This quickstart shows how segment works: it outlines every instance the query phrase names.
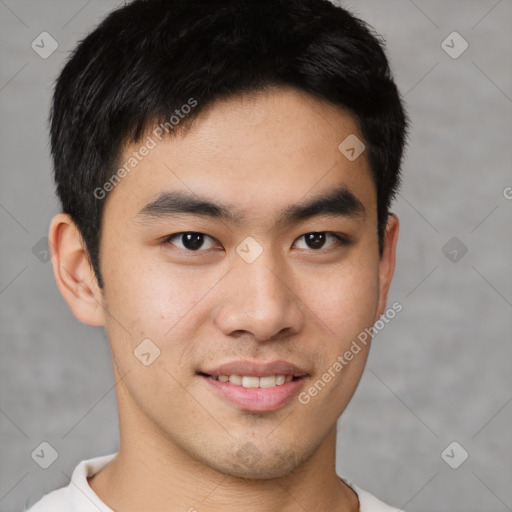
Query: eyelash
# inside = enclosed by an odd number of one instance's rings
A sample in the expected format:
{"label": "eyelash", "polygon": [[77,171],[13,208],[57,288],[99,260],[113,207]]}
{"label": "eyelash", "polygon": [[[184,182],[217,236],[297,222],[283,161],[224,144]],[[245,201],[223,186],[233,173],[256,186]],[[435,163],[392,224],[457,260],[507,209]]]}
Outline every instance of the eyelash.
{"label": "eyelash", "polygon": [[[297,238],[298,240],[310,234],[325,234],[333,236],[337,241],[334,247],[330,247],[327,249],[308,249],[314,253],[328,252],[332,250],[337,247],[343,246],[347,246],[351,244],[350,238],[343,234],[329,231],[315,231],[306,233]],[[162,241],[164,245],[174,245],[170,242],[175,238],[187,234],[202,235],[218,242],[215,238],[200,232],[188,231],[173,234],[166,237]],[[187,249],[177,248],[177,250],[193,254],[196,253],[206,252],[209,250],[203,250],[199,249],[195,251]]]}

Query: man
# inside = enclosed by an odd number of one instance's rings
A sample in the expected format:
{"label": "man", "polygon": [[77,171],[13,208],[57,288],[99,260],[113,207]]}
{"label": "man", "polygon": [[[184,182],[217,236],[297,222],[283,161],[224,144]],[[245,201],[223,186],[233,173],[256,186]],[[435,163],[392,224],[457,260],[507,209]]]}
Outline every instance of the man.
{"label": "man", "polygon": [[368,356],[372,325],[387,313],[387,296],[394,270],[399,221],[388,209],[397,190],[408,121],[380,42],[365,23],[325,0],[136,0],[114,11],[79,45],[57,80],[52,111],[51,139],[57,189],[63,208],[49,226],[54,274],[61,293],[80,322],[105,327],[110,343],[120,422],[120,451],[79,463],[69,485],[42,498],[30,511],[238,511],[277,512],[306,511],[381,512],[395,510],[335,472],[336,424],[357,388]]}

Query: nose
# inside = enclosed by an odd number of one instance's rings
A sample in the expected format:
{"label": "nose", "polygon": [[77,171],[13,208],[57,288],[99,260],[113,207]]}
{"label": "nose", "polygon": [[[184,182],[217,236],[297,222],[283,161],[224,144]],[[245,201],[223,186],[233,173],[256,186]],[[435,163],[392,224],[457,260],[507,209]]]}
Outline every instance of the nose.
{"label": "nose", "polygon": [[276,267],[275,261],[269,254],[268,258],[264,253],[255,261],[249,264],[242,260],[236,262],[235,267],[228,275],[223,284],[221,304],[217,309],[215,317],[215,323],[225,336],[237,336],[245,335],[250,336],[259,341],[263,341],[295,334],[301,330],[304,323],[303,306],[301,309],[301,299],[294,291],[289,272],[280,267]]}

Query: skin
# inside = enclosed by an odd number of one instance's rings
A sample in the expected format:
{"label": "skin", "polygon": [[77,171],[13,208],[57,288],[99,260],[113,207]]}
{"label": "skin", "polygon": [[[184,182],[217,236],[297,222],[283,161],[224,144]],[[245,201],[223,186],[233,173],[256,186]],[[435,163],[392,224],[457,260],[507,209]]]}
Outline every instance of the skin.
{"label": "skin", "polygon": [[[162,141],[107,195],[102,225],[100,266],[105,288],[99,289],[75,225],[66,214],[58,214],[52,221],[49,238],[55,248],[52,260],[58,287],[77,318],[87,324],[105,326],[111,347],[120,421],[120,446],[118,455],[108,466],[88,480],[93,490],[113,510],[220,511],[268,512],[360,510],[356,493],[338,478],[335,470],[336,422],[352,398],[364,370],[370,343],[305,406],[295,397],[274,412],[250,413],[216,395],[195,372],[229,361],[247,359],[264,362],[282,359],[307,367],[308,375],[303,390],[316,381],[350,346],[359,333],[373,325],[385,311],[388,292],[394,272],[399,223],[397,216],[389,215],[382,258],[378,254],[376,190],[365,153],[351,163],[337,148],[350,133],[364,140],[353,117],[344,110],[293,89],[281,88],[218,102],[200,114],[189,132]],[[164,190],[192,191],[243,210],[247,220],[239,226],[195,216],[177,216],[150,220],[137,217],[138,212]],[[363,204],[367,214],[359,217],[320,217],[278,230],[272,226],[281,209],[331,190],[343,183]],[[308,245],[302,235],[313,232],[346,233],[354,242],[346,247],[328,235],[320,249]],[[237,246],[250,235],[262,246],[263,253],[250,265],[236,253]],[[134,355],[135,348],[147,337],[162,351],[150,366],[144,366]],[[198,251],[187,250],[180,236],[165,244],[163,237],[186,231],[205,233],[204,246]],[[261,456],[256,464],[246,465],[236,453],[250,442]],[[141,143],[125,147],[125,158],[140,147]]]}

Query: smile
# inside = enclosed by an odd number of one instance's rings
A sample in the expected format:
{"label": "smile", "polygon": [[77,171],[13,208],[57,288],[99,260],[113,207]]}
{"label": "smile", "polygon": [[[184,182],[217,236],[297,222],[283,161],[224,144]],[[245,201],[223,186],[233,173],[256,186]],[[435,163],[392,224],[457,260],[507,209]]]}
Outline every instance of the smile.
{"label": "smile", "polygon": [[254,376],[226,375],[213,376],[208,374],[200,373],[200,377],[215,396],[236,406],[240,409],[251,412],[269,412],[274,411],[286,405],[295,396],[299,393],[304,386],[307,376],[279,375],[273,375],[261,377]]}
{"label": "smile", "polygon": [[230,383],[238,386],[242,386],[246,388],[270,388],[282,385],[293,380],[294,376],[292,375],[274,375],[262,377],[252,376],[229,375],[210,376],[209,377],[222,382],[230,382]]}

